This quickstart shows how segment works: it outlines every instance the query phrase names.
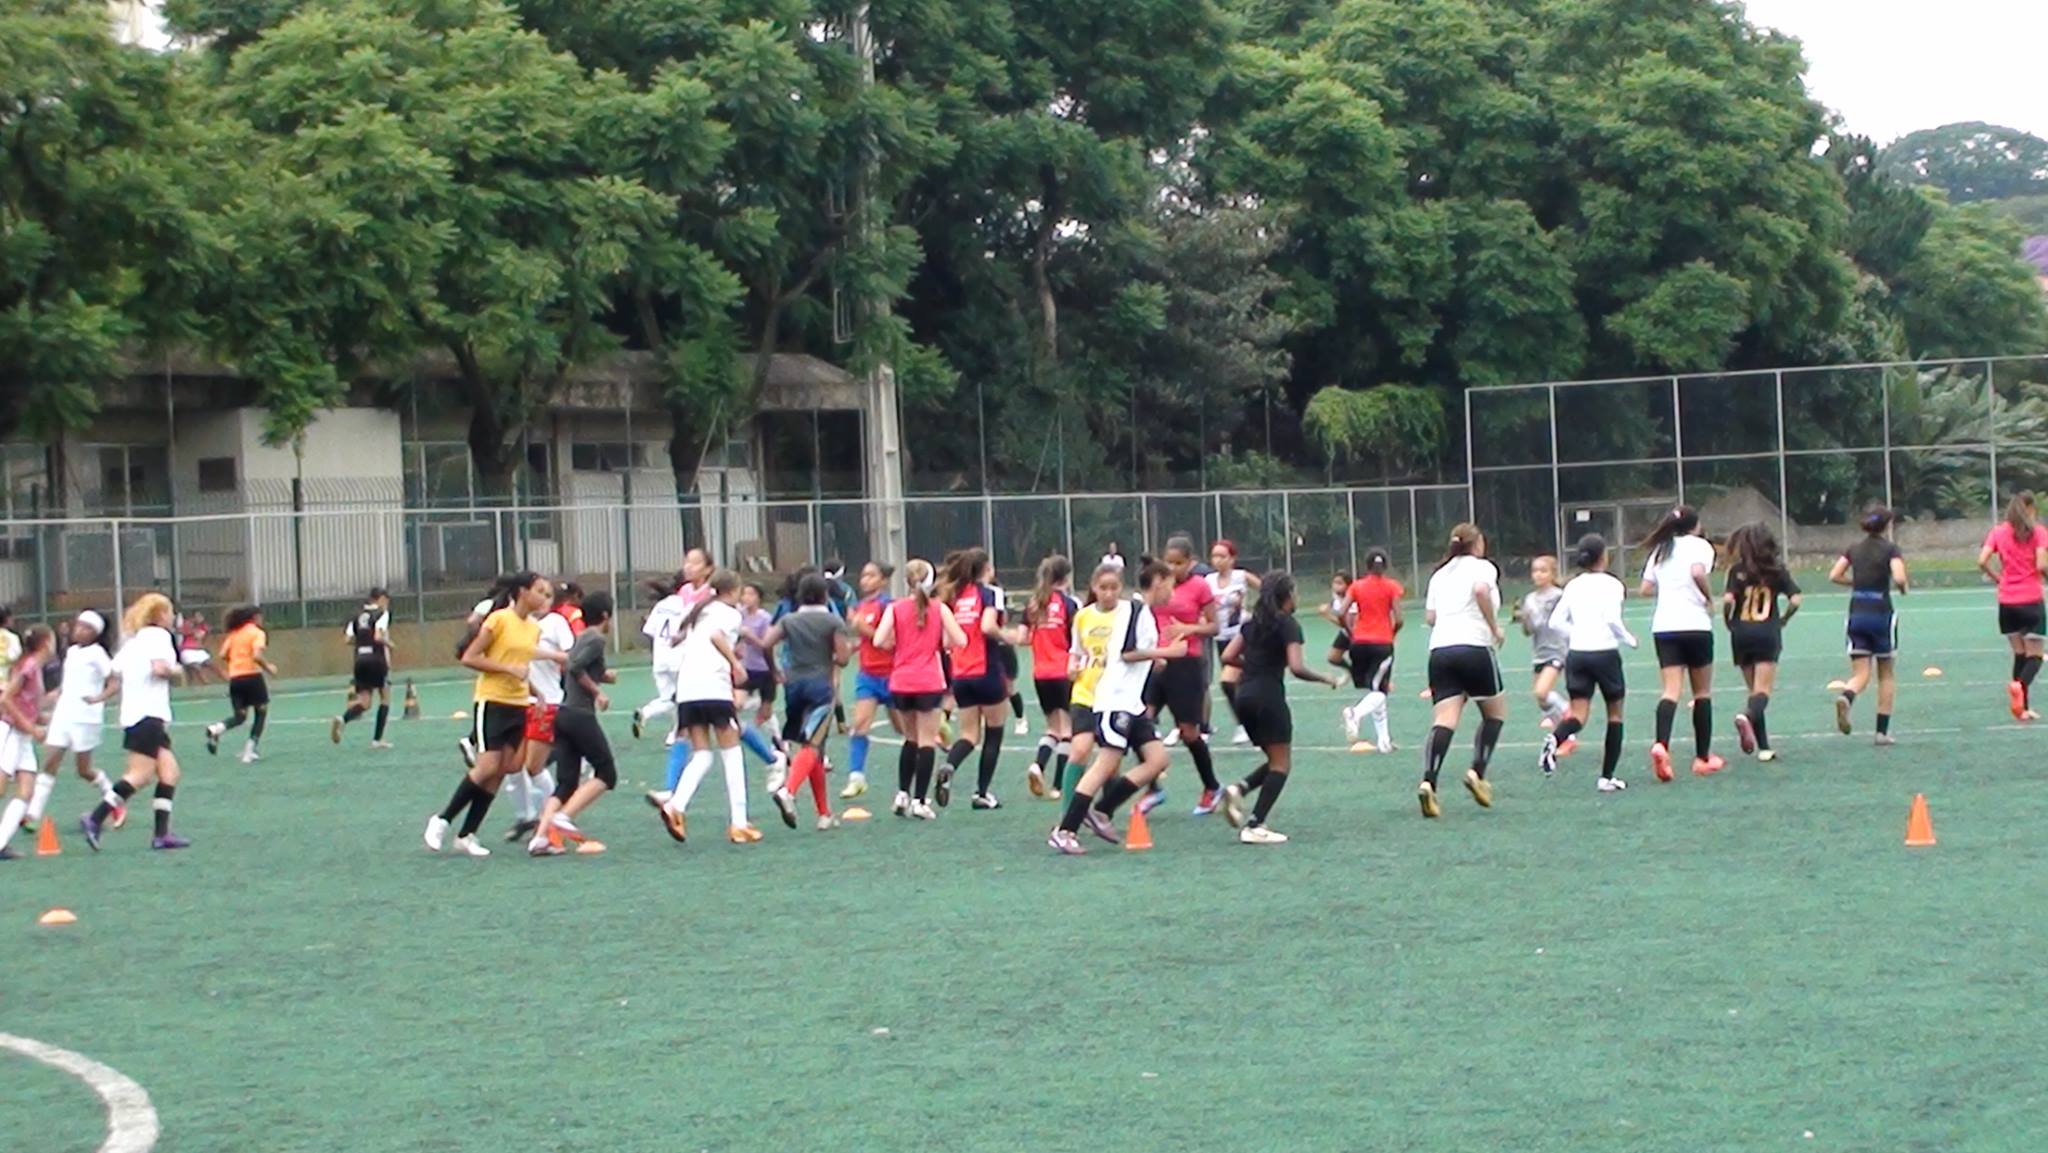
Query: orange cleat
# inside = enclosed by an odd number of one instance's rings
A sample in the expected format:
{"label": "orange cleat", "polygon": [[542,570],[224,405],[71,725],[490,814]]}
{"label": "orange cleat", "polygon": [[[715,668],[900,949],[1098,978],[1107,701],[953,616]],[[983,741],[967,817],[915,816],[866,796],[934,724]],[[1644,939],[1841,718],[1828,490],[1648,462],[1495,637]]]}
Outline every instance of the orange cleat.
{"label": "orange cleat", "polygon": [[1575,735],[1558,744],[1558,757],[1567,758],[1573,755],[1579,748],[1579,740]]}
{"label": "orange cleat", "polygon": [[2024,719],[2024,715],[2027,710],[2026,689],[2019,680],[2012,680],[2007,686],[2010,713],[2017,720]]}
{"label": "orange cleat", "polygon": [[1691,768],[1694,774],[1700,776],[1708,776],[1716,774],[1725,767],[1725,761],[1718,755],[1711,754],[1704,758],[1696,758]]}
{"label": "orange cleat", "polygon": [[1649,753],[1654,775],[1659,782],[1669,783],[1674,780],[1669,751],[1662,742],[1652,744]]}
{"label": "orange cleat", "polygon": [[755,827],[749,825],[728,827],[728,841],[737,844],[746,844],[757,843],[763,839],[763,834]]}

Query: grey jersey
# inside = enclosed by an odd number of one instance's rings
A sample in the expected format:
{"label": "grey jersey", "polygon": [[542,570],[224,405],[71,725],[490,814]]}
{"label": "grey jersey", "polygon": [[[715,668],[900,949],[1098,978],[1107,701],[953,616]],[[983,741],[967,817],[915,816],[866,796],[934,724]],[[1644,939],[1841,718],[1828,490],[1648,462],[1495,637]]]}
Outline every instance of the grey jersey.
{"label": "grey jersey", "polygon": [[606,671],[607,637],[597,629],[586,629],[575,641],[569,650],[561,707],[595,711],[594,696],[582,686],[578,673],[601,685]]}
{"label": "grey jersey", "polygon": [[1534,663],[1563,663],[1569,651],[1567,632],[1551,626],[1552,614],[1563,596],[1562,587],[1553,587],[1546,590],[1532,590],[1524,599],[1522,606],[1523,619],[1532,641]]}
{"label": "grey jersey", "polygon": [[829,678],[835,673],[834,655],[837,637],[846,631],[845,621],[832,612],[814,607],[796,611],[784,617],[779,623],[785,639],[786,662],[783,670],[787,680],[793,681]]}

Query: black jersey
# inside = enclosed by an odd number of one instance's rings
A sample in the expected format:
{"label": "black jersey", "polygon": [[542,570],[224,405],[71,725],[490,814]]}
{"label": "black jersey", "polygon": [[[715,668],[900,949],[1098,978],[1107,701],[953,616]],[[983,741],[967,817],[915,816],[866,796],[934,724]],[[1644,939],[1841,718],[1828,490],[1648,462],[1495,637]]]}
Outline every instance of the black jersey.
{"label": "black jersey", "polygon": [[374,604],[364,604],[347,625],[347,634],[358,660],[369,659],[381,660],[386,658],[388,645],[386,638],[389,620],[388,611]]}
{"label": "black jersey", "polygon": [[1732,568],[1728,574],[1724,591],[1735,601],[1729,610],[1730,628],[1777,628],[1781,623],[1780,598],[1798,595],[1801,591],[1788,572],[1762,576],[1749,573],[1739,568]]}

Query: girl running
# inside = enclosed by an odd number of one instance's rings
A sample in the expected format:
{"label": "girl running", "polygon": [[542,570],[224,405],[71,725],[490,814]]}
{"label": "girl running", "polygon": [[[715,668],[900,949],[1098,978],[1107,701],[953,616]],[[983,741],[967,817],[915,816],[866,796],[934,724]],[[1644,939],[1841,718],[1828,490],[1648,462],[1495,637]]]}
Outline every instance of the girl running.
{"label": "girl running", "polygon": [[894,569],[876,562],[868,562],[859,573],[859,600],[850,610],[850,620],[860,643],[849,749],[850,772],[848,781],[839,794],[842,799],[858,798],[867,791],[866,767],[870,752],[872,727],[878,710],[889,709],[891,722],[902,733],[905,728],[890,706],[889,677],[893,667],[893,654],[875,645],[877,632],[891,602],[886,590]]}
{"label": "girl running", "polygon": [[[1098,748],[1089,767],[1067,795],[1064,815],[1048,837],[1048,845],[1064,855],[1085,854],[1076,834],[1084,820],[1098,837],[1112,844],[1120,842],[1112,821],[1117,808],[1154,782],[1167,766],[1167,751],[1148,717],[1148,684],[1155,676],[1153,662],[1189,659],[1183,624],[1175,623],[1162,637],[1159,621],[1177,586],[1171,568],[1154,560],[1140,567],[1140,597],[1118,604],[1107,641],[1108,659],[1095,688]],[[1118,775],[1126,753],[1138,756],[1139,764],[1129,775]]]}
{"label": "girl running", "polygon": [[21,651],[0,688],[0,790],[11,777],[11,794],[0,813],[0,861],[16,860],[19,855],[8,846],[25,821],[40,778],[34,744],[47,734],[41,720],[45,702],[44,667],[54,648],[54,635],[48,627],[37,625],[21,636]]}
{"label": "girl running", "polygon": [[947,676],[943,666],[944,653],[964,648],[968,638],[948,607],[932,603],[937,577],[931,563],[916,557],[907,563],[904,570],[911,594],[890,604],[879,620],[874,645],[893,654],[888,683],[899,729],[906,738],[899,759],[898,789],[891,805],[896,816],[930,820],[937,816],[927,798],[932,783],[939,742],[939,714],[946,691]]}
{"label": "girl running", "polygon": [[1330,599],[1319,611],[1319,615],[1336,628],[1326,656],[1327,663],[1348,670],[1349,660],[1351,623],[1345,608],[1346,594],[1352,582],[1351,574],[1340,571],[1332,576]]}
{"label": "girl running", "polygon": [[1008,685],[991,657],[990,642],[1021,643],[1021,630],[1005,629],[992,587],[993,567],[986,551],[977,547],[957,552],[940,580],[939,599],[949,605],[965,642],[952,651],[952,694],[958,709],[959,733],[938,773],[935,798],[940,809],[949,805],[952,776],[979,744],[980,748],[977,782],[971,806],[977,810],[993,810],[1001,807],[991,788],[1003,741]]}
{"label": "girl running", "polygon": [[1395,640],[1403,623],[1400,601],[1406,590],[1386,573],[1390,560],[1387,550],[1376,546],[1367,550],[1364,575],[1346,587],[1330,613],[1337,621],[1350,620],[1345,662],[1351,673],[1353,688],[1365,690],[1363,698],[1343,711],[1346,739],[1357,743],[1361,723],[1369,718],[1375,727],[1375,747],[1380,754],[1393,751],[1388,719],[1388,701],[1395,654]]}
{"label": "girl running", "polygon": [[1844,736],[1852,732],[1851,713],[1856,698],[1868,685],[1874,672],[1879,683],[1875,743],[1880,746],[1893,745],[1890,724],[1896,689],[1897,626],[1891,597],[1894,590],[1903,597],[1909,590],[1909,577],[1903,555],[1888,534],[1894,518],[1891,509],[1875,503],[1867,509],[1861,522],[1866,537],[1846,551],[1835,563],[1830,574],[1830,582],[1851,588],[1847,619],[1847,646],[1852,672],[1835,703],[1837,728]]}
{"label": "girl running", "polygon": [[196,611],[178,618],[175,630],[179,649],[179,659],[186,671],[187,678],[196,685],[223,679],[212,663],[212,655],[208,647],[208,638],[212,630],[203,612]]}
{"label": "girl running", "polygon": [[1547,616],[1548,626],[1563,632],[1565,643],[1564,679],[1569,700],[1566,714],[1545,737],[1538,764],[1546,776],[1554,774],[1561,752],[1573,745],[1588,721],[1592,696],[1597,688],[1607,712],[1599,792],[1623,791],[1627,785],[1615,775],[1623,747],[1626,683],[1619,645],[1637,648],[1638,640],[1623,624],[1622,611],[1626,590],[1621,581],[1608,572],[1608,544],[1600,534],[1587,534],[1578,541],[1572,557],[1576,572]]}
{"label": "girl running", "polygon": [[1050,792],[1052,799],[1059,799],[1089,766],[1096,747],[1095,691],[1107,663],[1107,647],[1123,592],[1122,567],[1099,566],[1090,583],[1091,603],[1075,612],[1068,662],[1071,683],[1069,724],[1072,736],[1067,768]]}
{"label": "girl running", "polygon": [[[1025,702],[1018,681],[1021,670],[1016,646],[1006,637],[1027,635],[1027,628],[1009,629],[1007,591],[1002,585],[990,583],[990,589],[997,612],[997,624],[1003,628],[1003,634],[990,639],[990,658],[993,666],[1001,676],[1015,726],[1016,736],[1026,736],[1029,732],[1029,725],[1025,712]],[[991,582],[995,576],[991,568]]]}
{"label": "girl running", "polygon": [[[390,640],[389,593],[381,588],[373,588],[345,629],[345,638],[353,653],[350,702],[345,712],[330,723],[331,743],[339,743],[344,727],[368,711],[373,693],[378,702],[370,748],[387,750],[391,745],[385,738],[390,709],[389,683],[392,647]],[[481,625],[481,617],[472,621],[472,628]]]}
{"label": "girl running", "polygon": [[552,602],[550,583],[534,572],[523,572],[501,577],[492,597],[493,608],[464,649],[460,662],[477,673],[473,694],[472,739],[477,763],[465,772],[446,807],[428,819],[423,836],[427,849],[441,852],[451,823],[462,815],[454,847],[466,856],[481,858],[491,854],[476,837],[506,773],[520,771],[519,751],[525,735],[531,690],[528,677],[531,665],[540,661],[565,661],[561,653],[543,653],[540,648],[541,620]]}
{"label": "girl running", "polygon": [[1562,595],[1555,556],[1541,555],[1532,560],[1531,577],[1534,588],[1523,600],[1515,615],[1524,633],[1532,642],[1532,694],[1541,716],[1541,727],[1553,730],[1568,706],[1565,696],[1556,692],[1556,684],[1563,669],[1569,645],[1563,631],[1552,623],[1553,614]]}
{"label": "girl running", "polygon": [[1422,816],[1433,819],[1441,815],[1437,781],[1468,698],[1477,704],[1483,720],[1475,738],[1473,764],[1464,777],[1465,787],[1480,807],[1492,807],[1492,785],[1484,778],[1504,724],[1506,706],[1496,653],[1505,636],[1497,617],[1501,601],[1498,568],[1486,558],[1486,540],[1476,525],[1464,523],[1453,528],[1445,554],[1427,584],[1424,622],[1430,628],[1428,682],[1433,704],[1432,726],[1425,749],[1425,771],[1417,792]]}
{"label": "girl running", "polygon": [[210,724],[206,729],[206,745],[209,755],[217,755],[221,738],[226,732],[254,719],[239,759],[245,765],[259,760],[258,747],[267,722],[269,695],[265,675],[277,676],[276,667],[265,658],[267,635],[262,627],[262,610],[257,606],[244,606],[231,611],[223,624],[226,632],[219,655],[227,674],[231,714],[228,719]]}
{"label": "girl running", "polygon": [[1782,632],[1801,605],[1801,591],[1787,569],[1778,542],[1767,526],[1759,522],[1740,526],[1729,537],[1730,566],[1723,598],[1723,617],[1729,629],[1731,653],[1749,692],[1744,710],[1734,719],[1742,751],[1768,763],[1777,756],[1770,746],[1765,718],[1782,649]]}
{"label": "girl running", "polygon": [[[845,620],[831,609],[829,584],[820,573],[806,575],[796,588],[797,608],[771,627],[763,642],[768,650],[783,646],[788,658],[785,666],[786,704],[782,741],[793,751],[808,745],[815,755],[799,758],[813,789],[818,816],[828,821],[831,814],[825,791],[823,744],[829,728],[838,672],[852,655]],[[801,777],[792,784],[782,780],[770,784],[770,795],[787,827],[796,828],[794,793],[805,784]]]}
{"label": "girl running", "polygon": [[557,791],[551,764],[556,738],[556,720],[565,695],[565,665],[576,640],[569,611],[580,607],[568,598],[566,585],[552,589],[550,609],[538,617],[539,632],[536,658],[529,663],[527,677],[530,695],[519,758],[507,774],[507,787],[511,789],[517,806],[515,822],[504,836],[508,843],[527,841],[538,831],[546,802]]}
{"label": "girl running", "polygon": [[1688,679],[1693,695],[1692,714],[1696,748],[1693,770],[1699,776],[1711,775],[1725,766],[1721,758],[1711,753],[1713,639],[1709,577],[1717,561],[1714,547],[1700,532],[1699,517],[1693,508],[1680,504],[1665,515],[1641,545],[1647,557],[1641,588],[1642,595],[1656,598],[1651,631],[1660,668],[1660,696],[1656,713],[1656,739],[1650,750],[1651,765],[1659,782],[1673,780],[1669,744],[1680,695]]}
{"label": "girl running", "polygon": [[1242,669],[1220,662],[1220,654],[1239,633],[1247,613],[1247,603],[1250,593],[1262,589],[1260,578],[1237,567],[1238,547],[1229,539],[1220,539],[1211,546],[1210,557],[1211,572],[1205,577],[1217,606],[1217,632],[1213,648],[1222,667],[1218,676],[1221,691],[1237,722],[1231,740],[1235,746],[1251,743],[1246,727],[1237,716],[1236,699]]}
{"label": "girl running", "polygon": [[636,740],[641,737],[647,723],[657,717],[672,714],[675,709],[675,683],[677,672],[676,630],[682,617],[708,595],[706,585],[712,569],[708,553],[701,549],[694,548],[687,551],[681,568],[665,589],[658,583],[650,583],[649,591],[660,598],[643,623],[642,633],[650,642],[655,695],[632,715],[632,733]]}
{"label": "girl running", "polygon": [[171,748],[171,685],[185,680],[172,631],[176,618],[170,599],[159,592],[139,597],[123,616],[125,640],[115,658],[114,669],[121,685],[120,721],[128,764],[121,780],[114,785],[114,799],[106,799],[80,819],[80,827],[89,847],[97,852],[104,822],[143,786],[154,780],[154,828],[151,847],[154,851],[189,848],[189,841],[171,832],[172,810],[181,768]]}
{"label": "girl running", "polygon": [[85,609],[71,623],[71,644],[66,650],[61,668],[60,690],[44,742],[46,756],[35,796],[31,800],[29,820],[41,821],[66,752],[72,754],[77,775],[95,787],[111,808],[114,828],[126,823],[126,804],[115,793],[112,779],[94,765],[93,754],[101,743],[105,703],[119,692],[119,681],[105,636],[106,622],[99,612]]}
{"label": "girl running", "polygon": [[779,678],[774,659],[774,646],[766,641],[775,620],[765,606],[765,592],[758,583],[748,582],[742,586],[740,603],[742,626],[738,648],[748,676],[741,690],[753,706],[753,724],[771,728]]}
{"label": "girl running", "polygon": [[[1266,759],[1265,763],[1241,781],[1226,787],[1222,804],[1227,821],[1238,830],[1240,844],[1285,844],[1287,837],[1266,827],[1266,821],[1291,772],[1292,715],[1286,700],[1285,677],[1290,673],[1298,679],[1337,688],[1341,681],[1309,670],[1304,661],[1302,629],[1294,617],[1295,591],[1293,578],[1284,571],[1268,574],[1250,618],[1221,654],[1224,666],[1242,671],[1236,703],[1237,715]],[[1244,811],[1244,797],[1255,790],[1258,796],[1248,820]]]}
{"label": "girl running", "polygon": [[677,675],[677,744],[687,741],[692,752],[676,788],[660,810],[667,832],[679,843],[686,841],[686,810],[692,798],[716,760],[722,770],[728,796],[728,841],[739,845],[759,842],[763,835],[748,821],[746,783],[735,699],[735,688],[744,683],[746,672],[736,650],[742,620],[737,606],[740,584],[737,574],[721,569],[709,578],[709,598],[699,601],[682,620],[679,633],[682,656]]}
{"label": "girl running", "polygon": [[1201,782],[1202,793],[1192,813],[1198,816],[1212,813],[1221,800],[1221,785],[1214,771],[1211,752],[1201,729],[1208,690],[1205,654],[1209,638],[1217,634],[1217,604],[1208,581],[1196,574],[1192,540],[1183,535],[1169,539],[1163,557],[1174,582],[1164,603],[1155,610],[1157,631],[1163,636],[1182,640],[1184,652],[1173,656],[1149,682],[1155,719],[1159,712],[1172,712],[1180,742],[1187,748]]}
{"label": "girl running", "polygon": [[[1031,639],[1034,691],[1045,719],[1046,730],[1040,741],[1028,777],[1028,789],[1034,797],[1059,796],[1061,783],[1071,753],[1073,733],[1070,712],[1073,687],[1068,659],[1074,643],[1074,617],[1079,607],[1069,592],[1073,567],[1066,557],[1053,554],[1039,564],[1036,587],[1025,613]],[[1046,773],[1051,766],[1050,785]]]}
{"label": "girl running", "polygon": [[2044,613],[2042,574],[2048,567],[2048,530],[2040,527],[2033,493],[2021,491],[2010,500],[2003,521],[1988,534],[1978,556],[1978,567],[1997,587],[1999,632],[2006,638],[2013,652],[2012,676],[2008,685],[2009,707],[2016,720],[2033,721],[2040,715],[2031,708],[2031,686],[2043,664],[2043,634],[2048,631],[2048,613]]}
{"label": "girl running", "polygon": [[[588,596],[580,606],[581,629],[568,653],[562,702],[554,720],[554,744],[559,772],[553,792],[545,801],[537,828],[526,845],[530,856],[551,856],[563,853],[565,843],[575,843],[580,854],[602,853],[605,846],[584,836],[575,820],[598,798],[617,787],[616,761],[598,717],[611,703],[602,686],[616,681],[616,673],[606,668],[607,648],[614,606],[610,594],[601,591]],[[592,769],[592,779],[582,781],[582,766],[587,761]]]}

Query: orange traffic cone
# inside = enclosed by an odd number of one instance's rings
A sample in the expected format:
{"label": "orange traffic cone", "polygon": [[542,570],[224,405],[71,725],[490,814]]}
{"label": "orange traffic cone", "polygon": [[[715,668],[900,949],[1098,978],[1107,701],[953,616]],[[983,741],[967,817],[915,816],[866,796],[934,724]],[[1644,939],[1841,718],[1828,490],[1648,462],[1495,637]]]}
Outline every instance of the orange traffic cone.
{"label": "orange traffic cone", "polygon": [[1153,841],[1145,814],[1142,807],[1133,807],[1124,846],[1125,851],[1143,851],[1153,848]]}
{"label": "orange traffic cone", "polygon": [[1916,794],[1910,810],[1905,842],[1907,847],[1930,847],[1936,845],[1936,838],[1932,827],[1930,814],[1924,794]]}
{"label": "orange traffic cone", "polygon": [[47,814],[38,824],[36,855],[41,856],[53,856],[61,853],[56,826],[57,821]]}

